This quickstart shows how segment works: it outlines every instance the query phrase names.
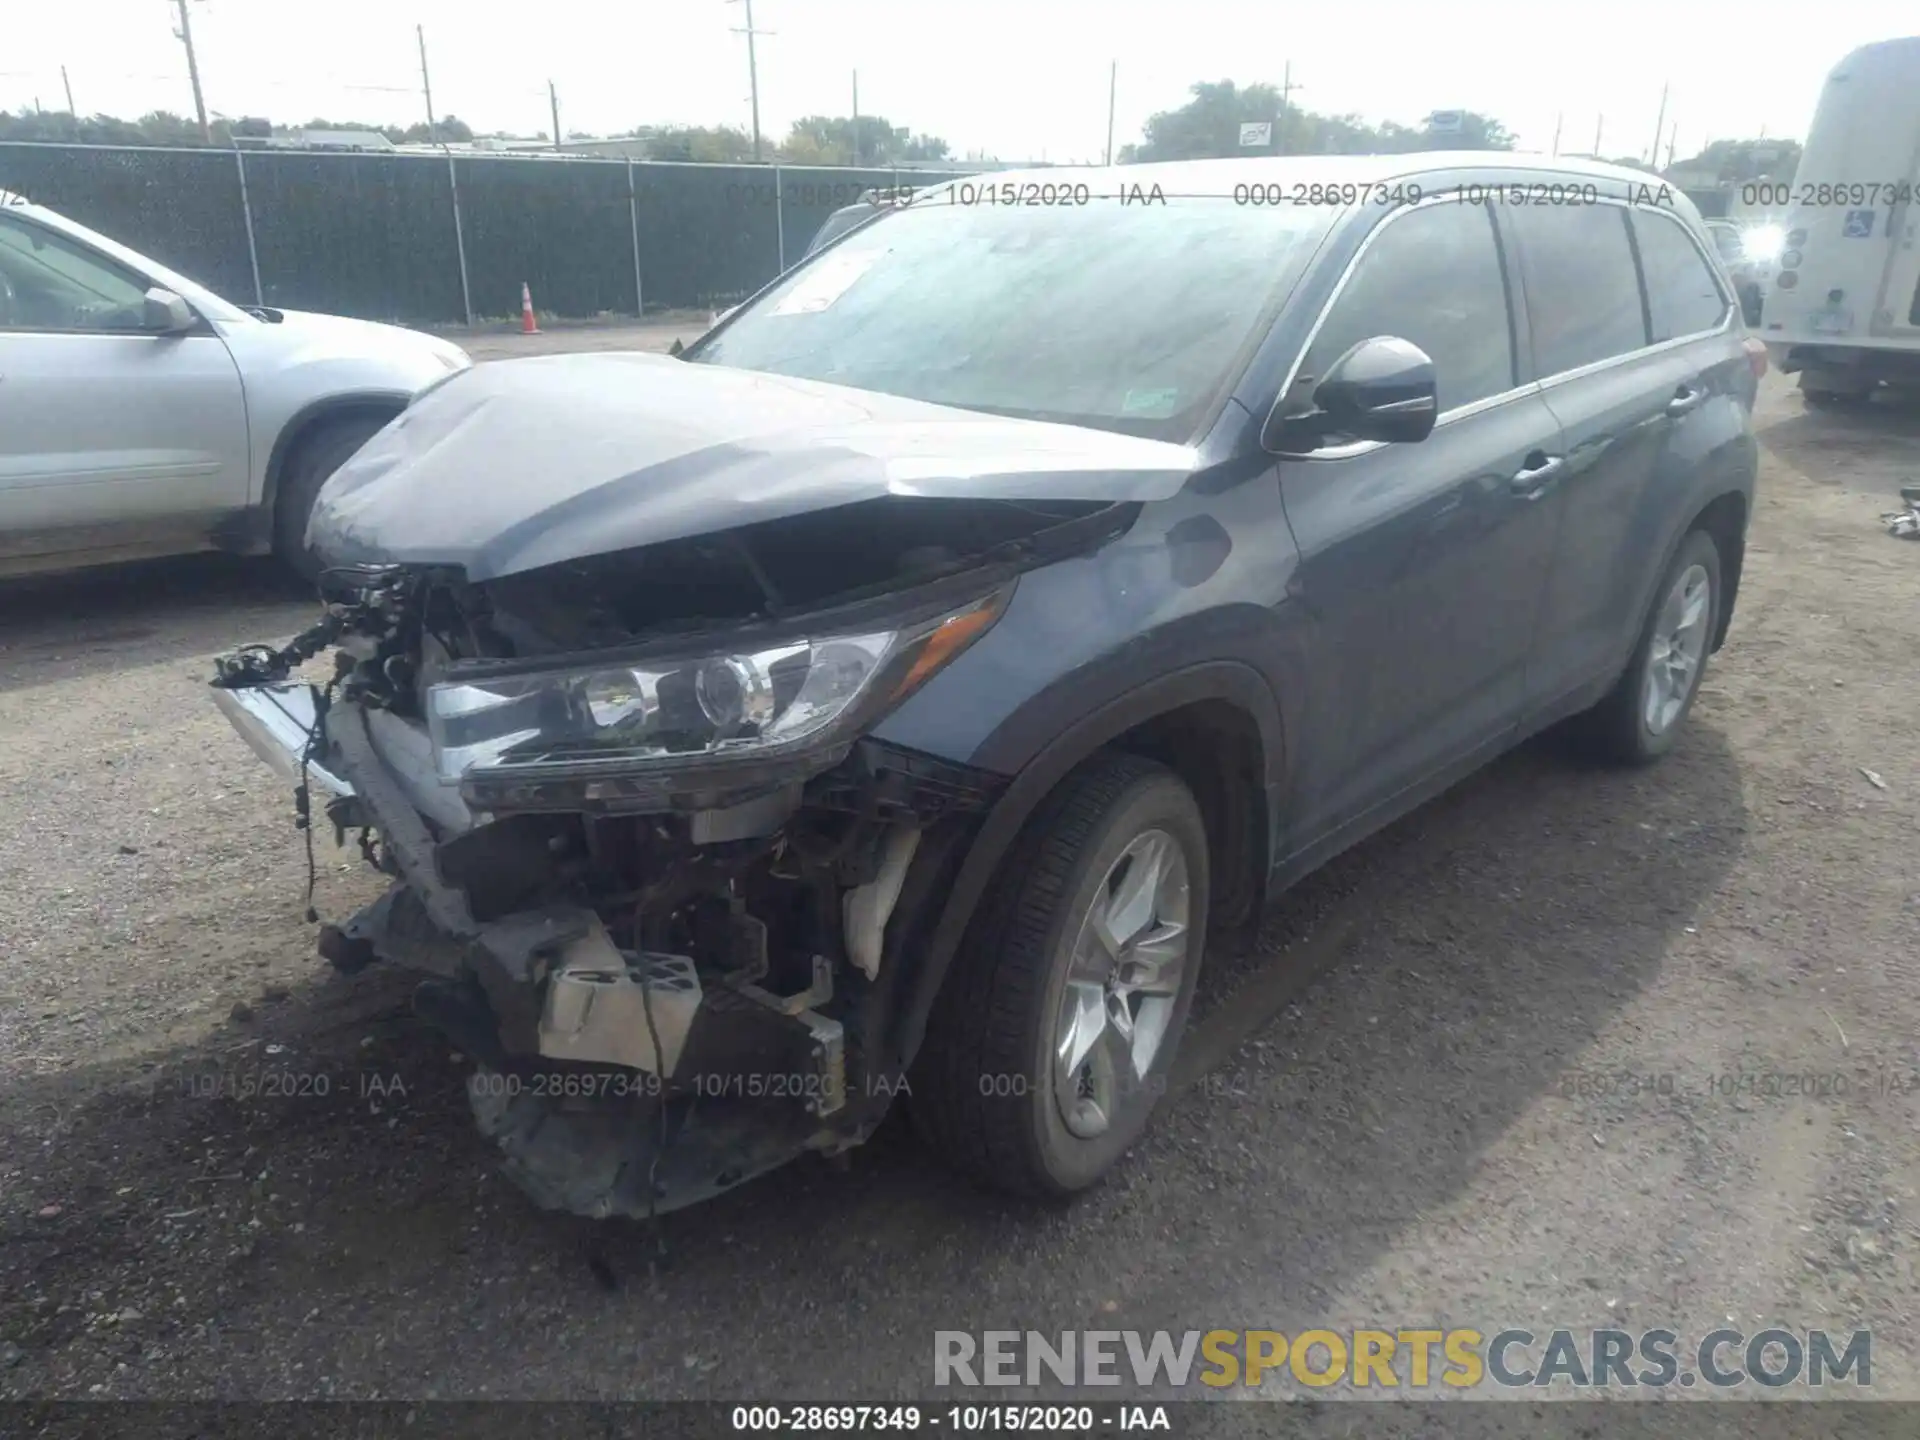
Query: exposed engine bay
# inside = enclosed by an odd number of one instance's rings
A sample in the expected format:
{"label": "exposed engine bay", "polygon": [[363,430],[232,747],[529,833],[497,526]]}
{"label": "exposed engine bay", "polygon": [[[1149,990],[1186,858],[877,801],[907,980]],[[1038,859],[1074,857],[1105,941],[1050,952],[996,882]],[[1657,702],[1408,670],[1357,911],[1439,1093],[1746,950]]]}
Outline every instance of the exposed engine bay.
{"label": "exposed engine bay", "polygon": [[[893,1022],[911,980],[915,946],[1005,777],[884,743],[865,732],[993,626],[1024,570],[1102,544],[1131,523],[1132,503],[885,497],[471,582],[457,565],[374,564],[326,572],[322,620],[282,647],[251,646],[218,662],[215,698],[253,748],[295,784],[296,823],[328,825],[394,883],[374,905],[320,931],[320,953],[347,973],[378,961],[423,973],[414,1008],[480,1064],[469,1091],[478,1125],[504,1149],[509,1172],[542,1205],[594,1216],[657,1214],[715,1194],[806,1151],[838,1152],[867,1138],[902,1088],[906,1063]],[[315,685],[295,671],[330,653],[331,674]]]}

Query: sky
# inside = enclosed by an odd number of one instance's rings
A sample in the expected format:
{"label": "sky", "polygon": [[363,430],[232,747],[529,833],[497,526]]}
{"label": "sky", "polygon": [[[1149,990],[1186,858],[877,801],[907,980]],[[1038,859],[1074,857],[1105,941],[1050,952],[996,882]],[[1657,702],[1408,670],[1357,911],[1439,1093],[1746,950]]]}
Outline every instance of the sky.
{"label": "sky", "polygon": [[[1911,0],[1830,0],[1815,6],[1624,0],[1582,5],[1466,0],[1317,4],[1211,0],[754,0],[762,133],[777,140],[797,116],[849,113],[856,70],[861,111],[948,140],[956,156],[1097,163],[1106,147],[1110,66],[1115,66],[1114,147],[1136,140],[1151,113],[1180,106],[1194,81],[1292,82],[1304,108],[1416,124],[1432,109],[1474,109],[1503,121],[1528,148],[1588,151],[1600,124],[1605,155],[1644,154],[1652,144],[1666,85],[1666,121],[1684,158],[1712,138],[1803,135],[1825,74],[1855,46],[1920,31],[1920,7]],[[208,110],[295,123],[317,116],[407,124],[424,118],[415,24],[424,26],[435,109],[486,131],[543,132],[549,125],[547,82],[558,87],[564,129],[604,133],[645,124],[751,124],[743,0],[544,0],[536,5],[440,0],[189,0]],[[80,113],[193,112],[173,0],[3,0],[0,109],[67,107],[62,65]]]}

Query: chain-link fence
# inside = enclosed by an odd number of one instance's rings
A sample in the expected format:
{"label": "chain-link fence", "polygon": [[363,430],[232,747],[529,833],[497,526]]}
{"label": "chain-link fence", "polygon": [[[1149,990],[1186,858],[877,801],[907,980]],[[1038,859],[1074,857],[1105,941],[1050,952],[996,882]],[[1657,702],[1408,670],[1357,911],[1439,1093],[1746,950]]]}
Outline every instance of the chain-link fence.
{"label": "chain-link fence", "polygon": [[927,186],[968,172],[666,163],[582,157],[93,147],[0,142],[0,187],[47,205],[238,301],[418,323],[456,323],[518,314],[523,281],[543,314],[576,317],[731,304],[767,282],[800,256],[827,216],[871,186]]}

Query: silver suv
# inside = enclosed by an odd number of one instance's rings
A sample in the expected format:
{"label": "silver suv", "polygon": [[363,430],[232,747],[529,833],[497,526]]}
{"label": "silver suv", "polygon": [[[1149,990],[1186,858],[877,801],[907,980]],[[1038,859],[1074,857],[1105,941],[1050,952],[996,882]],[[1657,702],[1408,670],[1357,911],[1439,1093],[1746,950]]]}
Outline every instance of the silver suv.
{"label": "silver suv", "polygon": [[45,208],[0,192],[0,576],[210,548],[277,553],[306,574],[315,568],[304,541],[307,516],[322,482],[426,386],[472,364],[459,346],[412,330],[331,316],[234,305],[157,263]]}

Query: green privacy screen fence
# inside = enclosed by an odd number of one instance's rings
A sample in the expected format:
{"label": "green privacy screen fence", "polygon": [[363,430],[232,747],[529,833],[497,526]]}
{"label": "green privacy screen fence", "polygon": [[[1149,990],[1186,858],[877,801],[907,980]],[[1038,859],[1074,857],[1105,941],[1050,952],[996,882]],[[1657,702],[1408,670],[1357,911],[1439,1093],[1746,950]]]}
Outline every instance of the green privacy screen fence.
{"label": "green privacy screen fence", "polygon": [[233,300],[420,324],[517,315],[524,281],[541,313],[574,317],[732,304],[799,258],[827,215],[869,186],[927,186],[966,172],[688,164],[551,156],[325,153],[291,151],[96,147],[0,142],[0,188],[27,196],[150,256]]}

